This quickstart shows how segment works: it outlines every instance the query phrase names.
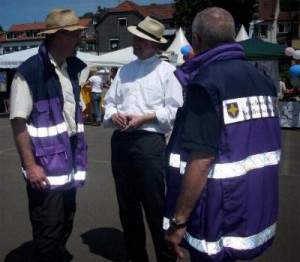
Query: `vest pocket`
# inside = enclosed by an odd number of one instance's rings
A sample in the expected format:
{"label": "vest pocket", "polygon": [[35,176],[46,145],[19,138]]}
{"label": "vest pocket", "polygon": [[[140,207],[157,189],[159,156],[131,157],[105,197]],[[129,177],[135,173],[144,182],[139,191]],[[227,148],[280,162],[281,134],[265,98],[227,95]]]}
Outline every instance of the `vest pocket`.
{"label": "vest pocket", "polygon": [[41,147],[37,147],[35,153],[37,158],[40,163],[44,168],[48,176],[49,175],[63,175],[67,174],[71,171],[68,163],[69,161],[70,164],[71,159],[68,161],[68,157],[63,144],[58,144],[54,145],[50,145]]}

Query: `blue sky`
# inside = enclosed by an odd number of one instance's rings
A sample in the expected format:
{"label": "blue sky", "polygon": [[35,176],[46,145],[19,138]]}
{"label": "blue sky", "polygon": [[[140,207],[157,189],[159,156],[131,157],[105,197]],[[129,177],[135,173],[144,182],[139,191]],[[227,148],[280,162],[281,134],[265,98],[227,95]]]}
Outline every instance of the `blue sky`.
{"label": "blue sky", "polygon": [[[87,12],[91,12],[95,13],[98,6],[105,7],[114,7],[123,1],[121,0],[0,0],[0,24],[4,30],[8,30],[11,25],[15,24],[30,23],[39,22],[43,22],[49,10],[56,8],[69,8],[75,10],[78,16],[80,16]],[[167,3],[173,3],[173,0],[133,0],[136,4],[143,5],[148,5],[152,3],[162,4]]]}

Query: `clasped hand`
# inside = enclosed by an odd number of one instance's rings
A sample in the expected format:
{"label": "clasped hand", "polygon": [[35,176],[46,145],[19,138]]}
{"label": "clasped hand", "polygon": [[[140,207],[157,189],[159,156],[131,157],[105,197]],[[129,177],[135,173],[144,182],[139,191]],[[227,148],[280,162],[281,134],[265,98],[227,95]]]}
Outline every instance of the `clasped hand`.
{"label": "clasped hand", "polygon": [[143,118],[142,116],[132,115],[128,115],[117,113],[113,115],[112,115],[111,119],[114,124],[115,125],[121,130],[124,132],[129,132],[135,130],[141,126],[143,122]]}

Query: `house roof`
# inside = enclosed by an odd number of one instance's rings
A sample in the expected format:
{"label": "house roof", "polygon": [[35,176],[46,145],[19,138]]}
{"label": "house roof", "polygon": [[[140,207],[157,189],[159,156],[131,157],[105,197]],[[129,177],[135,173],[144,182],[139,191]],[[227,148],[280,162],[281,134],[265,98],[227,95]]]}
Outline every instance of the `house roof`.
{"label": "house roof", "polygon": [[175,9],[173,4],[153,4],[145,6],[141,6],[136,4],[133,2],[126,0],[125,0],[118,6],[114,8],[109,9],[108,11],[109,13],[128,12],[137,12],[143,16],[143,17],[150,16],[154,17],[158,19],[169,19],[173,17],[173,12],[174,14]]}
{"label": "house roof", "polygon": [[[7,32],[22,32],[32,30],[44,30],[45,28],[45,23],[43,22],[35,22],[35,23],[17,24],[12,25]],[[92,22],[92,18],[82,18],[84,19],[79,19],[79,24],[82,26],[88,27]]]}
{"label": "house roof", "polygon": [[300,12],[298,11],[291,11],[289,12],[280,12],[278,18],[279,21],[283,21],[298,20],[300,19]]}
{"label": "house roof", "polygon": [[260,0],[259,15],[259,19],[262,20],[270,20],[274,19],[275,15],[276,8],[277,2],[277,0]]}
{"label": "house roof", "polygon": [[32,30],[41,30],[45,28],[45,23],[43,22],[36,22],[34,23],[19,24],[15,24],[10,27],[7,32],[20,32]]}

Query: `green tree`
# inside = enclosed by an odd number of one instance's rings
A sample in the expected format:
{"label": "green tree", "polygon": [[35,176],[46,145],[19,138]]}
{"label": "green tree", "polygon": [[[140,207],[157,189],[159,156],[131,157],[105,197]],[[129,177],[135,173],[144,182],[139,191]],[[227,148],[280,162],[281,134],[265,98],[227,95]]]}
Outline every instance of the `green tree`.
{"label": "green tree", "polygon": [[79,17],[81,18],[79,19],[85,18],[89,18],[93,17],[93,13],[92,12],[88,12],[83,15]]}
{"label": "green tree", "polygon": [[281,11],[299,11],[300,7],[299,9],[300,2],[297,0],[280,0],[280,7]]}
{"label": "green tree", "polygon": [[191,28],[192,22],[196,14],[201,10],[208,7],[215,6],[221,7],[229,11],[233,16],[235,20],[236,26],[239,29],[243,24],[248,31],[249,24],[253,19],[254,12],[258,12],[256,11],[257,5],[258,0],[175,0],[175,9],[174,16],[177,26],[181,26],[185,29],[188,40],[190,40],[191,32]]}
{"label": "green tree", "polygon": [[3,31],[4,31],[2,26],[0,24],[0,32]]}
{"label": "green tree", "polygon": [[215,0],[213,1],[216,6],[221,7],[225,9],[231,13],[234,18],[235,22],[237,28],[240,28],[243,24],[247,31],[248,30],[249,24],[254,18],[258,16],[259,2],[258,0]]}
{"label": "green tree", "polygon": [[213,5],[211,0],[174,0],[175,4],[175,9],[174,16],[176,23],[178,27],[182,27],[186,32],[186,36],[189,42],[190,40],[191,42],[191,28],[193,20],[197,13],[202,10]]}

